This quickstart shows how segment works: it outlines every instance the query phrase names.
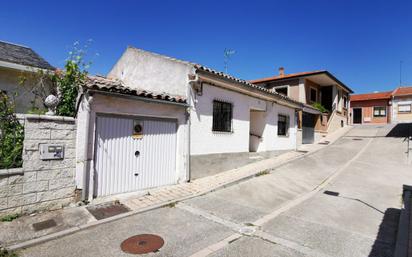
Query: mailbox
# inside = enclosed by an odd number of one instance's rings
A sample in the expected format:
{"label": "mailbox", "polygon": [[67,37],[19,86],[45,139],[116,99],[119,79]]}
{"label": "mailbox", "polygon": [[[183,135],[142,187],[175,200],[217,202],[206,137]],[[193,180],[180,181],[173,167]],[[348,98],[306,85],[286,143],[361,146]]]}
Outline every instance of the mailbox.
{"label": "mailbox", "polygon": [[53,144],[40,144],[39,147],[40,155],[40,159],[43,160],[53,160],[64,159],[64,147],[63,145]]}

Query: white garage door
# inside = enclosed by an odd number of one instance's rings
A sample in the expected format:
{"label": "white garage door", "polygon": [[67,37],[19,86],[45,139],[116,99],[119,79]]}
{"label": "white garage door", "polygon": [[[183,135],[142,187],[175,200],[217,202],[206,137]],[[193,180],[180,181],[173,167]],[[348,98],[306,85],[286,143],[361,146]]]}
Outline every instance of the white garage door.
{"label": "white garage door", "polygon": [[176,122],[170,120],[138,119],[119,117],[98,116],[97,120],[96,137],[95,172],[95,179],[94,196],[103,196],[127,192],[135,191],[148,188],[175,183],[177,178],[176,173]]}

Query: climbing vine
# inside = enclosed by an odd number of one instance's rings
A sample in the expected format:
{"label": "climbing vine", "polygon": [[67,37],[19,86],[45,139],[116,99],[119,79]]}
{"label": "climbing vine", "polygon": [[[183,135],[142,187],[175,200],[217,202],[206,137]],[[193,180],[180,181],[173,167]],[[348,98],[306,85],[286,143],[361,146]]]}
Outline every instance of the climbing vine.
{"label": "climbing vine", "polygon": [[65,64],[63,71],[56,71],[53,76],[53,80],[57,86],[58,95],[59,99],[59,103],[56,110],[57,115],[64,116],[69,116],[73,117],[76,113],[76,106],[75,106],[79,91],[80,86],[84,81],[88,74],[88,69],[91,64],[90,60],[89,62],[85,61],[85,57],[87,53],[87,50],[92,40],[89,40],[83,47],[79,47],[79,42],[75,42],[73,46],[73,50],[69,52],[69,56]]}
{"label": "climbing vine", "polygon": [[22,155],[24,135],[24,128],[17,118],[15,114],[15,108],[14,104],[5,93],[0,91],[0,169],[7,169],[21,167],[22,163]]}

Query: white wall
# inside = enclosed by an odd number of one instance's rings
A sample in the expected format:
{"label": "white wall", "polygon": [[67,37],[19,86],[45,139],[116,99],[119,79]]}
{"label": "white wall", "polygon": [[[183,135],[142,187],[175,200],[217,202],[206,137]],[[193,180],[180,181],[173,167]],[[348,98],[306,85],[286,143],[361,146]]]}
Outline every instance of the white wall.
{"label": "white wall", "polygon": [[153,92],[160,93],[166,92],[167,94],[183,96],[187,96],[188,74],[193,74],[193,65],[157,54],[144,51],[129,46],[109,73],[107,77],[114,77],[123,80],[128,87],[148,90]]}
{"label": "white wall", "polygon": [[406,97],[398,98],[396,97],[392,99],[392,113],[391,122],[394,123],[407,123],[412,122],[412,113],[398,113],[398,105],[401,104],[411,104],[412,106],[412,97]]}
{"label": "white wall", "polygon": [[[176,175],[176,182],[185,182],[188,178],[188,165],[187,161],[188,155],[188,146],[187,137],[188,129],[185,112],[186,108],[179,106],[169,104],[151,103],[135,100],[96,94],[94,94],[91,106],[89,134],[88,157],[90,161],[90,167],[93,167],[94,145],[95,126],[96,116],[99,113],[105,113],[122,115],[141,116],[157,117],[174,118],[178,120],[177,139]],[[80,158],[84,150],[83,146],[86,133],[85,129],[87,121],[87,114],[84,100],[80,106],[77,120],[78,124],[76,158],[77,156],[76,175],[76,183],[78,188],[83,188],[83,164]],[[92,181],[93,172],[90,173],[91,178],[89,186],[93,186]],[[90,193],[93,193],[91,187]]]}
{"label": "white wall", "polygon": [[[258,119],[265,124],[262,134],[263,139],[259,145],[258,151],[265,151],[289,149],[295,149],[296,145],[296,134],[295,113],[294,109],[241,94],[204,83],[203,86],[203,94],[200,96],[196,96],[195,103],[190,115],[191,123],[191,155],[196,155],[218,153],[249,152],[249,131],[250,127],[249,122],[251,109],[260,110],[267,110],[263,118]],[[233,117],[232,124],[233,132],[212,132],[213,116],[213,100],[222,100],[233,104]],[[290,128],[288,137],[277,137],[277,124],[278,114],[285,114],[290,116]]]}

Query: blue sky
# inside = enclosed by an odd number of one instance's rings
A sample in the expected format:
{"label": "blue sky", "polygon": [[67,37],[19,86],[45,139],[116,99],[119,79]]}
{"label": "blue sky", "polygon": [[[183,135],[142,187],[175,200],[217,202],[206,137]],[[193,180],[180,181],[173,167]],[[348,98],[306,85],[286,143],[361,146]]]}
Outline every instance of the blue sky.
{"label": "blue sky", "polygon": [[73,42],[93,39],[92,53],[99,53],[98,57],[93,57],[94,64],[90,70],[91,73],[106,74],[128,45],[198,63],[220,70],[224,70],[223,51],[226,47],[237,51],[229,63],[229,73],[243,79],[252,79],[275,75],[279,66],[284,66],[287,73],[323,69],[327,69],[358,93],[389,90],[399,85],[399,61],[403,61],[403,84],[412,86],[412,1],[351,0],[275,1],[147,1],[141,0],[103,1],[3,1],[0,11],[0,40],[23,44],[33,48],[54,66],[61,67]]}

